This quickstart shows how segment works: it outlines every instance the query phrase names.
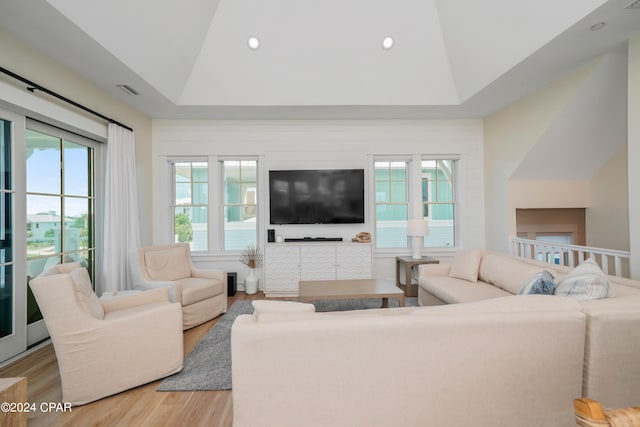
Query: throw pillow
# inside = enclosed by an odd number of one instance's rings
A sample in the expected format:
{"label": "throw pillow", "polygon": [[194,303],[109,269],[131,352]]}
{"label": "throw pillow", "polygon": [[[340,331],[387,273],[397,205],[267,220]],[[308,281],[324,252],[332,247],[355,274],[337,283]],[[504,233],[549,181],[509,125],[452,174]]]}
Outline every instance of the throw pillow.
{"label": "throw pillow", "polygon": [[457,278],[473,282],[477,282],[478,278],[478,272],[482,256],[482,252],[478,250],[458,250],[455,255],[450,267],[449,276],[452,277]]}
{"label": "throw pillow", "polygon": [[537,273],[528,280],[527,280],[518,293],[518,295],[535,294],[549,295],[553,295],[556,286],[554,282],[554,276],[550,272],[545,270]]}
{"label": "throw pillow", "polygon": [[554,294],[560,296],[567,296],[572,297],[578,300],[585,300],[600,299],[615,296],[615,291],[605,275],[596,262],[591,259],[587,259],[567,275],[556,287]]}

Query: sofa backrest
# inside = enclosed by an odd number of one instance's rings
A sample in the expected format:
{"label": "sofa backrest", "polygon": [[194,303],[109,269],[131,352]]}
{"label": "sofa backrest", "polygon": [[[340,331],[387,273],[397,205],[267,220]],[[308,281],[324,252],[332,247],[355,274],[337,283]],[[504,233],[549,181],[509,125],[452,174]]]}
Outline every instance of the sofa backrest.
{"label": "sofa backrest", "polygon": [[516,258],[492,253],[485,253],[480,264],[479,271],[479,280],[492,284],[512,294],[517,294],[527,280],[540,271],[547,270],[555,276],[557,272],[549,266],[532,265],[525,263]]}
{"label": "sofa backrest", "polygon": [[[555,277],[556,284],[569,273],[574,267],[545,263],[535,260],[489,251],[485,251],[479,268],[479,279],[495,285],[511,293],[517,294],[517,291],[513,292],[520,280],[520,288],[527,279],[537,272],[544,270],[550,271]],[[607,279],[615,288],[617,297],[635,295],[640,295],[640,281],[611,275],[607,275]],[[502,285],[486,280],[488,278],[494,279],[494,276],[501,272],[507,272],[507,270],[515,269],[516,265],[520,267],[521,274],[512,275],[513,279],[511,284],[503,283],[505,275],[498,280]],[[529,265],[532,269],[522,269],[522,263]],[[503,271],[497,261],[505,262]],[[489,277],[482,277],[484,273]],[[490,261],[485,264],[486,259]]]}
{"label": "sofa backrest", "polygon": [[[368,309],[342,315],[332,313],[282,313],[279,319],[246,315],[237,317],[232,330],[232,355],[234,424],[238,427],[262,425],[299,426],[302,420],[312,420],[314,425],[348,426],[359,425],[469,425],[568,426],[573,420],[572,400],[581,393],[585,330],[585,316],[573,300],[532,295],[519,297],[506,297],[530,306],[514,311],[507,300],[410,309],[392,308],[370,314]],[[266,369],[251,369],[259,359]],[[548,304],[537,304],[543,297]],[[504,311],[496,310],[497,303]]]}

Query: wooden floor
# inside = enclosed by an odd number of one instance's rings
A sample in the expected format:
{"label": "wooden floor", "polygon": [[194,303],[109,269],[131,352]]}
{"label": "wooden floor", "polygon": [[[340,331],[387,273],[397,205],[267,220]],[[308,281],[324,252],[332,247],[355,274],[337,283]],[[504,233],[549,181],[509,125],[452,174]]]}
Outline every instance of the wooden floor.
{"label": "wooden floor", "polygon": [[[70,412],[42,412],[28,413],[28,427],[51,426],[175,426],[179,425],[198,426],[232,426],[232,391],[159,392],[155,391],[162,380],[158,380],[131,390],[84,405],[72,408]],[[56,357],[53,346],[49,344],[26,357],[0,370],[0,377],[26,377],[28,382],[28,403],[35,403],[38,409],[43,402],[62,402],[61,386]],[[186,356],[217,321],[220,317],[184,332],[184,349]],[[228,299],[228,306],[240,300],[264,299],[263,293],[248,295],[241,292]]]}

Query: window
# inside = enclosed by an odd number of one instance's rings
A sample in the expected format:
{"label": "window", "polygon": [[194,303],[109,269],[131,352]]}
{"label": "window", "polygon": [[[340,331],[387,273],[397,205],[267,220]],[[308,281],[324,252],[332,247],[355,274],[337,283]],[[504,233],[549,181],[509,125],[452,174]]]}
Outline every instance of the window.
{"label": "window", "polygon": [[[93,143],[78,136],[73,137],[73,142],[54,129],[43,131],[26,129],[26,167],[27,229],[26,233],[27,249],[27,281],[56,264],[67,262],[78,262],[89,270],[90,276],[94,277],[95,242],[94,225],[94,152]],[[27,306],[27,321],[31,323],[41,319],[41,315],[29,290]]]}
{"label": "window", "polygon": [[257,162],[253,160],[222,160],[224,179],[224,250],[243,250],[249,245],[256,245],[257,231]]}
{"label": "window", "polygon": [[395,248],[407,246],[406,225],[409,207],[407,179],[408,161],[374,161],[375,174],[375,200],[376,232],[376,247],[381,248]]}
{"label": "window", "polygon": [[0,338],[10,335],[14,332],[13,313],[14,292],[13,287],[13,270],[14,266],[13,253],[13,195],[11,141],[11,122],[0,118],[0,210],[2,218],[0,226]]}
{"label": "window", "polygon": [[[193,251],[209,252],[214,251],[235,251],[244,249],[249,245],[257,245],[257,161],[249,159],[219,159],[211,155],[205,160],[171,161],[174,190],[172,207],[173,211],[173,241],[178,242],[189,242]],[[221,210],[212,206],[222,206]]]}
{"label": "window", "polygon": [[453,160],[421,160],[421,167],[422,214],[429,224],[429,236],[425,236],[424,247],[455,247],[454,195]]}
{"label": "window", "polygon": [[447,159],[424,159],[418,155],[402,160],[394,160],[378,159],[374,161],[375,179],[375,212],[376,248],[406,248],[410,246],[406,233],[406,219],[420,215],[429,222],[429,235],[424,238],[424,247],[455,247],[455,185],[454,178],[455,160]]}
{"label": "window", "polygon": [[174,213],[173,232],[175,242],[189,243],[192,251],[208,251],[208,239],[208,180],[208,162],[198,162],[177,162],[173,164],[174,188],[173,209]]}

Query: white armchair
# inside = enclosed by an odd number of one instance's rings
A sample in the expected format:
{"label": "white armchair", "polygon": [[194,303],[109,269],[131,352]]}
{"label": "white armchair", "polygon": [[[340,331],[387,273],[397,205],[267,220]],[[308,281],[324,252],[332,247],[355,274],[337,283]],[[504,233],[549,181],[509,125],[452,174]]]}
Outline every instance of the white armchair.
{"label": "white armchair", "polygon": [[188,329],[214,318],[227,311],[227,304],[226,285],[227,281],[226,272],[221,270],[208,270],[196,268],[193,264],[189,245],[185,243],[143,247],[130,252],[130,268],[136,289],[145,290],[163,288],[168,290],[171,301],[178,302],[182,305],[183,319],[183,328]]}
{"label": "white armchair", "polygon": [[42,313],[53,344],[58,362],[62,386],[63,401],[76,405],[85,404],[164,377],[181,370],[183,365],[183,338],[181,309],[179,305],[169,301],[167,290],[157,290],[105,301],[99,299],[93,291],[87,270],[83,268],[68,269],[74,265],[64,264],[31,280],[30,286]]}

